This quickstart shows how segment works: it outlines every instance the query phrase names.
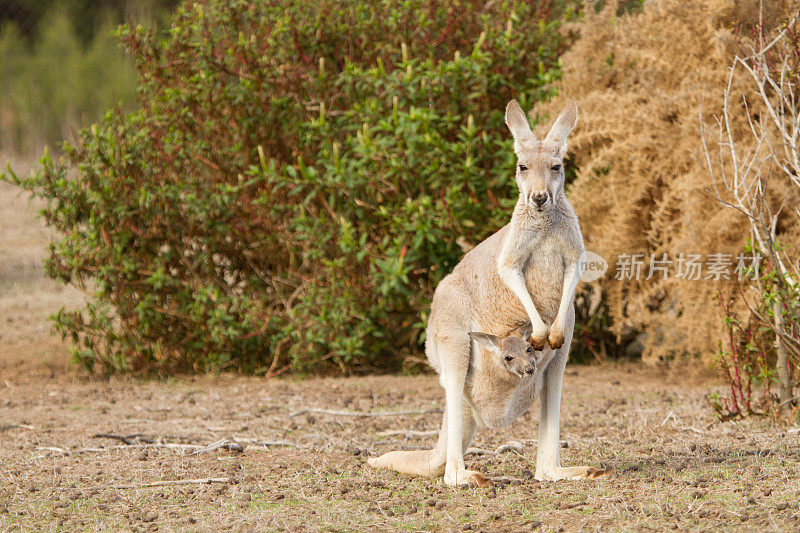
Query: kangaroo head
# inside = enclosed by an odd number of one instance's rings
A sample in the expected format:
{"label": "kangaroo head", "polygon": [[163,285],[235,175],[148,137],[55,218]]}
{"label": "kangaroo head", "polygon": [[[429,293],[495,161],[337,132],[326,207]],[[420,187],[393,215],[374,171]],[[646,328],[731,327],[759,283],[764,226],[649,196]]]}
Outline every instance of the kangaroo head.
{"label": "kangaroo head", "polygon": [[505,121],[514,139],[514,150],[517,157],[516,178],[520,196],[519,201],[531,211],[541,212],[551,209],[563,191],[564,179],[563,158],[567,150],[567,137],[577,122],[577,106],[574,101],[569,102],[555,122],[544,140],[538,141],[530,128],[526,115],[515,99],[507,104]]}
{"label": "kangaroo head", "polygon": [[531,345],[527,340],[531,334],[532,329],[529,322],[521,328],[525,329],[521,337],[513,333],[505,337],[501,337],[481,332],[469,332],[470,337],[489,350],[501,367],[505,368],[509,373],[520,378],[534,374],[536,370],[537,357]]}

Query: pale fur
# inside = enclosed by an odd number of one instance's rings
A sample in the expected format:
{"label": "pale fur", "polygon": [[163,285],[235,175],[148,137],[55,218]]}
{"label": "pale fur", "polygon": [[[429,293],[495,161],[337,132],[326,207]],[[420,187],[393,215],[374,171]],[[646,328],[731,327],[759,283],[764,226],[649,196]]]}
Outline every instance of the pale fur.
{"label": "pale fur", "polygon": [[[483,333],[470,333],[470,337],[478,344],[473,348],[476,354],[476,359],[469,369],[464,390],[465,400],[472,410],[473,415],[479,427],[487,427],[491,429],[499,429],[508,425],[517,417],[516,413],[518,409],[514,394],[516,389],[525,390],[535,383],[549,362],[544,353],[533,351],[528,339],[531,333],[530,323],[523,325],[524,330],[521,336],[517,336],[517,331],[503,338]],[[551,350],[547,352],[551,357],[554,352]],[[508,356],[513,357],[511,361],[506,360]]]}
{"label": "pale fur", "polygon": [[[510,101],[506,111],[506,122],[514,138],[514,148],[518,163],[516,177],[519,195],[510,223],[468,252],[452,272],[440,282],[433,297],[427,329],[426,354],[431,365],[440,375],[440,381],[445,390],[445,413],[437,444],[432,450],[391,452],[369,460],[370,465],[416,475],[443,475],[447,485],[480,483],[483,478],[476,472],[465,469],[463,454],[473,435],[477,423],[504,425],[526,412],[541,393],[541,413],[535,478],[541,480],[596,477],[598,470],[590,467],[561,468],[559,456],[559,423],[561,384],[574,326],[573,295],[580,273],[580,256],[584,248],[577,217],[563,192],[564,177],[562,160],[567,148],[567,137],[577,121],[577,108],[572,102],[563,110],[543,142],[535,138],[517,101]],[[503,337],[527,321],[532,325],[531,341],[546,362],[533,379],[523,379],[506,392],[501,407],[476,406],[465,393],[468,376],[474,371],[479,353],[468,332],[480,331]],[[480,387],[470,395],[480,394]]]}

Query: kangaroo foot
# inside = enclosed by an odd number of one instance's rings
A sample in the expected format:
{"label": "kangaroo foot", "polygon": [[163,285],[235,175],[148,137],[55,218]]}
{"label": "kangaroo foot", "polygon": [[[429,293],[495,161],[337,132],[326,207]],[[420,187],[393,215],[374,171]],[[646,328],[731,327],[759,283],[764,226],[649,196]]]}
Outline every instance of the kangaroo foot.
{"label": "kangaroo foot", "polygon": [[571,467],[558,467],[546,472],[537,472],[535,478],[540,481],[555,481],[569,479],[569,480],[590,479],[595,479],[611,475],[612,471],[609,469],[604,469],[588,466],[575,466]]}
{"label": "kangaroo foot", "polygon": [[484,487],[493,485],[491,480],[478,472],[464,469],[459,469],[448,472],[445,472],[444,479],[445,484],[449,486],[458,486],[473,485],[479,487]]}

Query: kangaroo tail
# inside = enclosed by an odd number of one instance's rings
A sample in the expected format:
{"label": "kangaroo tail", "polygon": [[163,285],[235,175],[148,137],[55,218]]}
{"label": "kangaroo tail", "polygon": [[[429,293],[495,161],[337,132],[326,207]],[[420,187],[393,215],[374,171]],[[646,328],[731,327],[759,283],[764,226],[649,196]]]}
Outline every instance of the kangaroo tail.
{"label": "kangaroo tail", "polygon": [[378,457],[368,459],[367,463],[374,468],[387,469],[410,475],[429,477],[440,476],[444,474],[445,466],[445,462],[444,457],[438,457],[435,448],[430,450],[394,451],[386,453]]}
{"label": "kangaroo tail", "polygon": [[432,477],[444,475],[446,459],[446,415],[443,419],[442,425],[436,445],[429,450],[392,451],[367,460],[368,465],[374,468],[393,470],[398,472],[417,476]]}

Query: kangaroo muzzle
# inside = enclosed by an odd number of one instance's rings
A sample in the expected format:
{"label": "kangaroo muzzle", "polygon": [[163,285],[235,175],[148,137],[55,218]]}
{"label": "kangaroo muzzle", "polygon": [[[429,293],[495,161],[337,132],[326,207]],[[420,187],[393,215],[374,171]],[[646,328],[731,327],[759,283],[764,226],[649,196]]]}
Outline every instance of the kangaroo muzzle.
{"label": "kangaroo muzzle", "polygon": [[541,191],[543,192],[531,193],[530,199],[532,203],[540,210],[545,204],[549,198],[548,192]]}

